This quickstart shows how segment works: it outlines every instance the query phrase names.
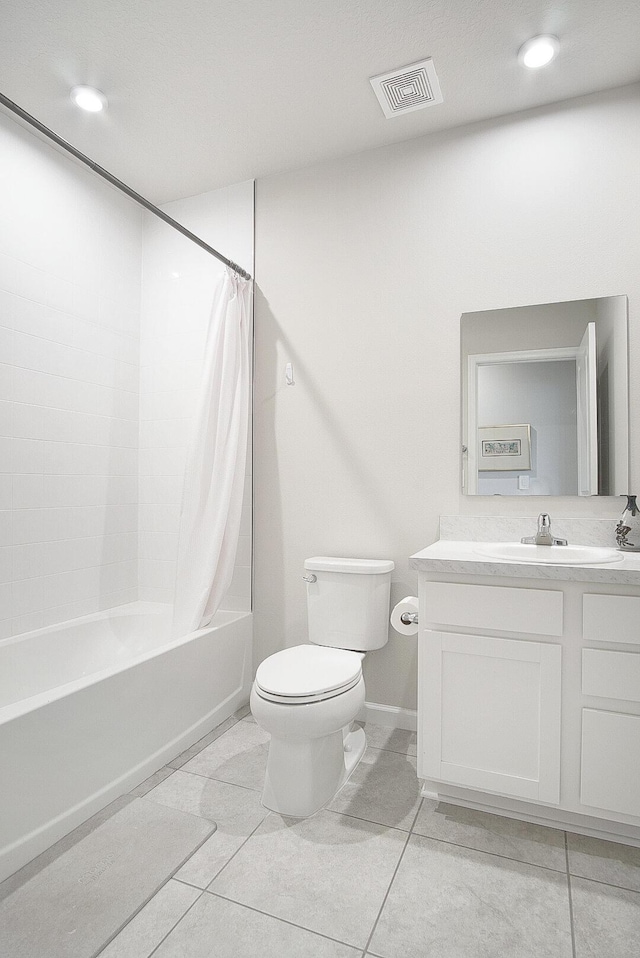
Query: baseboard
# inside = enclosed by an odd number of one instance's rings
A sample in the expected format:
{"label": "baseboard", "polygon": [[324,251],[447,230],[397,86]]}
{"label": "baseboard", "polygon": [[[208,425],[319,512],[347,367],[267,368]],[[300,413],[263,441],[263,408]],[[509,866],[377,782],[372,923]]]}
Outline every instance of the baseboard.
{"label": "baseboard", "polygon": [[358,715],[358,720],[390,728],[397,728],[412,731],[417,731],[417,714],[416,710],[407,709],[370,702],[365,702]]}
{"label": "baseboard", "polygon": [[472,791],[427,780],[422,782],[421,796],[439,802],[458,806],[548,827],[564,830],[604,840],[640,847],[640,830],[637,826],[606,819],[599,819],[576,812],[562,810],[554,806],[538,805]]}

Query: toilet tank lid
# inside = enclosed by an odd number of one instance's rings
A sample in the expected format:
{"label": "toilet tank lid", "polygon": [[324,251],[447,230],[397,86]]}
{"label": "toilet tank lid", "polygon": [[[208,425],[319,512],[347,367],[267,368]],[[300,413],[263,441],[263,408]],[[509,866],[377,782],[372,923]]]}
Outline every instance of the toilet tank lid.
{"label": "toilet tank lid", "polygon": [[315,556],[305,560],[304,569],[311,571],[334,572],[364,574],[384,574],[393,571],[395,563],[391,560]]}

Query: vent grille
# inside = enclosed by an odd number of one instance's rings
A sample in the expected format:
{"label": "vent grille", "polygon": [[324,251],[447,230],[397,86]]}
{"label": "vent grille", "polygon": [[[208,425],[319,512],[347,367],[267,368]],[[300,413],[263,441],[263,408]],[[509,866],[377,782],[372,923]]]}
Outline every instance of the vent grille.
{"label": "vent grille", "polygon": [[439,103],[443,100],[437,75],[431,58],[397,70],[370,78],[370,82],[383,110],[385,116],[389,118]]}

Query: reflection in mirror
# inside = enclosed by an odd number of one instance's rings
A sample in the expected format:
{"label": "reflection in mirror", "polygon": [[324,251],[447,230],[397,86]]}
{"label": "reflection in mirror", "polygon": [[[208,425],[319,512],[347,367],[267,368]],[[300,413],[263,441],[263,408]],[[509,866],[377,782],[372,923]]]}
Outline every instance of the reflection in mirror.
{"label": "reflection in mirror", "polygon": [[627,296],[612,297],[467,313],[461,316],[461,337],[463,492],[479,495],[536,495],[563,496],[620,495],[628,492],[628,405]]}

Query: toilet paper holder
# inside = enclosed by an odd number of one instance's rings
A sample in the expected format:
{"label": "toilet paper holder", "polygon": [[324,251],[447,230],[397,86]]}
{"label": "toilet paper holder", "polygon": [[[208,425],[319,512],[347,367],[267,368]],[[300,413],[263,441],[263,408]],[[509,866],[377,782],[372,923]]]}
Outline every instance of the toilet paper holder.
{"label": "toilet paper holder", "polygon": [[407,625],[418,624],[418,613],[403,612],[400,617],[400,620],[403,625]]}

